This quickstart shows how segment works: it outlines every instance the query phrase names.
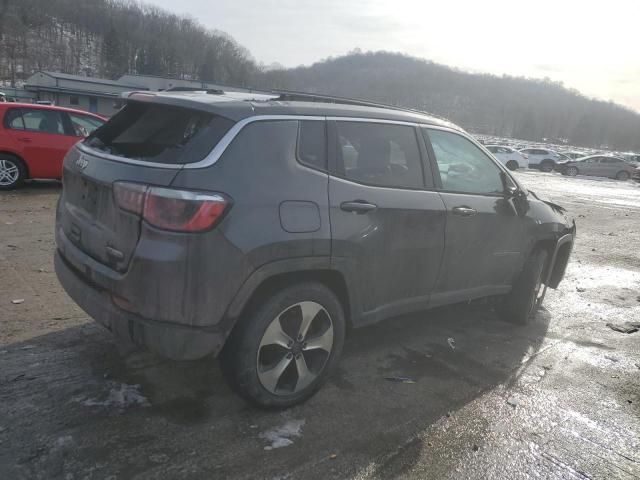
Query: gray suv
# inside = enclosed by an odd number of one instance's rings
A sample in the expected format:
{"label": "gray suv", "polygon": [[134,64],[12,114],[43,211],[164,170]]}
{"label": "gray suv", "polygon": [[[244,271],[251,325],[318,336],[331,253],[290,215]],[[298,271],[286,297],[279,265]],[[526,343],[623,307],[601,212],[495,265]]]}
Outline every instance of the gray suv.
{"label": "gray suv", "polygon": [[55,269],[67,293],[93,318],[112,332],[119,342],[138,344],[172,359],[194,359],[217,354],[224,374],[235,390],[252,403],[265,407],[285,407],[301,402],[318,390],[339,360],[347,328],[364,326],[393,316],[485,297],[494,297],[505,320],[525,324],[543,299],[547,285],[556,289],[564,274],[574,239],[575,225],[567,223],[561,207],[544,201],[526,189],[476,141],[455,125],[415,112],[342,99],[289,94],[259,95],[217,92],[131,93],[122,109],[109,122],[71,149],[64,160],[62,193],[57,210]]}

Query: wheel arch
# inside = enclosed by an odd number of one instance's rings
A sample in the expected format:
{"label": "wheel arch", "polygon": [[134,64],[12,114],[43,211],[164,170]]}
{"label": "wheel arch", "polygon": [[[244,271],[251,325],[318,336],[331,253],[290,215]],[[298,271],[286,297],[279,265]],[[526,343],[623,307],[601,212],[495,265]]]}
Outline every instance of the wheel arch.
{"label": "wheel arch", "polygon": [[311,259],[295,259],[269,264],[257,270],[248,278],[234,298],[227,310],[226,316],[234,325],[244,312],[249,311],[277,291],[288,286],[301,282],[317,282],[325,286],[337,296],[343,307],[348,326],[352,324],[352,307],[354,303],[347,285],[344,275],[339,271],[330,267],[328,263],[315,260]]}
{"label": "wheel arch", "polygon": [[533,245],[529,255],[538,250],[545,250],[547,253],[547,259],[543,273],[543,278],[547,278],[545,284],[553,289],[557,288],[563,277],[568,263],[573,246],[573,234],[568,234],[556,239],[546,239],[540,240]]}

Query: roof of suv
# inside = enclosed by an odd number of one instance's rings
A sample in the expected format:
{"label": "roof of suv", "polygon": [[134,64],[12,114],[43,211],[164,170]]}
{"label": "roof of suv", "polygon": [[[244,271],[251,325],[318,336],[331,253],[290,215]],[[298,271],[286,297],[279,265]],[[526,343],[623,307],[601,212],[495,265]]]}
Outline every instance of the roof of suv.
{"label": "roof of suv", "polygon": [[357,100],[341,99],[337,97],[319,97],[316,102],[313,95],[301,94],[300,98],[308,97],[310,101],[289,100],[295,96],[283,94],[246,93],[230,92],[151,92],[130,92],[126,101],[135,101],[159,103],[175,106],[187,107],[210,112],[237,121],[250,117],[264,115],[336,116],[358,118],[367,118],[407,122],[446,127],[461,131],[464,130],[453,123],[416,111],[402,109],[397,107],[375,104]]}

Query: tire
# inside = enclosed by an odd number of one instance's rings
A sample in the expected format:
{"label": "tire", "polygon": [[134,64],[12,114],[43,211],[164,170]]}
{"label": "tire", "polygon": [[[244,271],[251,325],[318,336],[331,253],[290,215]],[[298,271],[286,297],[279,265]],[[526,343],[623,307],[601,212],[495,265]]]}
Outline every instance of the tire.
{"label": "tire", "polygon": [[506,297],[500,313],[503,319],[509,322],[521,325],[527,324],[534,314],[537,309],[542,303],[542,299],[539,295],[542,288],[542,277],[547,260],[548,254],[546,250],[536,250],[529,257],[525,263],[522,271],[514,284],[511,292]]}
{"label": "tire", "polygon": [[[335,368],[343,348],[346,324],[342,305],[334,293],[321,283],[305,282],[282,289],[247,312],[234,329],[221,354],[221,366],[223,374],[233,390],[255,406],[272,409],[286,408],[303,402],[315,394]],[[306,336],[301,339],[295,337],[303,323],[303,310],[312,313]],[[308,374],[301,376],[298,372],[306,370]],[[310,347],[314,339],[317,345]]]}
{"label": "tire", "polygon": [[543,172],[552,172],[554,168],[555,164],[552,160],[546,159],[540,163],[540,170]]}
{"label": "tire", "polygon": [[622,181],[626,181],[630,178],[630,174],[626,171],[621,171],[617,173],[615,178],[618,180]]}
{"label": "tire", "polygon": [[506,164],[506,166],[509,170],[513,171],[517,170],[519,166],[517,162],[513,160],[509,160]]}
{"label": "tire", "polygon": [[579,174],[579,171],[577,167],[573,166],[569,166],[564,169],[564,174],[568,176],[575,176]]}
{"label": "tire", "polygon": [[4,154],[0,154],[0,190],[11,190],[20,186],[26,177],[26,168],[21,160],[11,155]]}

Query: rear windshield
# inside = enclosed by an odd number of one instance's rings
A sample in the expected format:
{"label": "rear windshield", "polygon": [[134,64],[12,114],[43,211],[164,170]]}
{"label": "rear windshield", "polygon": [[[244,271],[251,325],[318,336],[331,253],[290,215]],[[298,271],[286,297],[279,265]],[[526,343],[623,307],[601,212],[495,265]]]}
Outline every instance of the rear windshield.
{"label": "rear windshield", "polygon": [[112,155],[143,161],[171,164],[182,164],[200,161],[206,156],[234,124],[231,120],[209,113],[190,109],[149,103],[129,102],[101,128],[95,131],[85,142],[88,146]]}

